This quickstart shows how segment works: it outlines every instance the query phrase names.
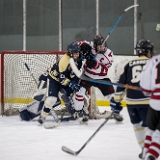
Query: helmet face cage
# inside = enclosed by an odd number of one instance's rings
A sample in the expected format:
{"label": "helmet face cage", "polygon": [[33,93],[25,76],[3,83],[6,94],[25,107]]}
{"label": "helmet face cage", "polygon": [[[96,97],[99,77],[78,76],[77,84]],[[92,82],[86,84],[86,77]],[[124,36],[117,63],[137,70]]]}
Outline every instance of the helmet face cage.
{"label": "helmet face cage", "polygon": [[68,54],[70,57],[74,57],[73,56],[74,53],[78,53],[79,52],[80,54],[80,46],[75,42],[71,42],[73,43],[69,44],[67,48]]}
{"label": "helmet face cage", "polygon": [[[136,52],[136,56],[137,54],[138,56],[141,55],[147,55],[149,53],[151,54],[151,56],[155,53],[153,52],[154,48],[154,45],[148,40],[147,40],[142,39],[138,41],[135,48]],[[149,50],[150,52],[148,52]]]}
{"label": "helmet face cage", "polygon": [[[101,46],[102,45],[104,41],[104,37],[101,35],[95,35],[93,39],[94,47],[97,53],[98,51],[99,53],[102,52],[98,50],[97,47],[99,44]],[[107,43],[105,41],[104,46],[107,47]]]}

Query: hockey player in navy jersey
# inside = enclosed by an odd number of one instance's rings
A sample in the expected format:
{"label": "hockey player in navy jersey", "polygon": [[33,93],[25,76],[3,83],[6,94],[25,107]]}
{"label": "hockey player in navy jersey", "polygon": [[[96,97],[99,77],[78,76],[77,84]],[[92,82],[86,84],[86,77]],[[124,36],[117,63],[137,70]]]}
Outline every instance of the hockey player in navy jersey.
{"label": "hockey player in navy jersey", "polygon": [[[131,123],[132,123],[136,138],[141,148],[142,149],[143,149],[144,143],[145,134],[147,125],[146,124],[146,117],[149,105],[149,97],[144,96],[143,92],[134,90],[128,89],[127,90],[123,88],[117,87],[116,91],[113,98],[111,100],[111,107],[113,111],[114,112],[118,114],[119,114],[122,109],[122,107],[120,103],[126,93],[126,100],[127,108]],[[153,52],[154,48],[153,44],[151,44],[149,40],[143,40],[143,39],[138,41],[135,48],[136,52],[136,54],[138,57],[130,61],[125,65],[123,70],[120,76],[119,81],[118,83],[125,84],[126,84],[139,87],[140,77],[143,66],[146,65],[147,61],[153,56]],[[142,158],[142,152],[139,156],[139,158]],[[148,81],[148,79],[145,80]]]}
{"label": "hockey player in navy jersey", "polygon": [[140,85],[142,90],[145,95],[150,96],[150,103],[148,111],[146,125],[147,123],[148,129],[146,133],[144,145],[143,154],[143,159],[146,160],[157,160],[160,154],[160,55],[156,55],[151,59],[143,69],[141,76]]}
{"label": "hockey player in navy jersey", "polygon": [[[61,98],[64,102],[68,112],[69,112],[72,117],[75,112],[82,112],[79,114],[85,114],[85,115],[89,113],[87,109],[88,103],[87,105],[88,99],[86,95],[85,98],[85,106],[81,109],[83,110],[75,110],[70,98],[69,97],[72,93],[74,89],[72,85],[72,91],[68,84],[60,84],[61,82],[58,82],[62,80],[62,83],[66,78],[70,83],[74,83],[75,87],[80,87],[80,86],[76,84],[78,82],[81,75],[83,71],[83,66],[86,60],[83,61],[79,54],[82,53],[83,55],[87,54],[87,56],[86,56],[89,61],[90,57],[89,59],[90,55],[92,58],[91,50],[91,46],[86,43],[79,45],[77,43],[73,42],[68,46],[68,53],[65,54],[60,61],[55,64],[54,65],[54,66],[50,68],[46,75],[41,75],[39,80],[40,82],[38,86],[38,88],[34,95],[34,102],[33,102],[26,106],[19,109],[20,116],[22,120],[29,121],[38,116],[39,116],[40,113],[44,105],[45,100],[48,96],[46,94],[47,88],[52,91],[52,83],[55,83],[55,86],[61,86],[58,90],[60,97],[57,97],[57,99],[56,103],[48,109],[47,110],[47,116],[51,111],[52,116],[57,119],[57,117],[55,113],[54,112],[53,108],[59,105],[60,104],[60,100]],[[47,76],[51,82],[51,84],[48,88],[47,83]],[[58,73],[63,69],[64,69],[65,75]],[[52,75],[51,73],[56,74],[58,75],[52,76]],[[54,100],[55,96],[51,96]],[[53,86],[54,92],[56,87],[54,87]],[[78,56],[76,55],[77,53],[75,52],[78,52]],[[57,92],[56,91],[56,97],[57,96]],[[49,73],[50,75],[47,74]],[[57,76],[62,76],[60,77]]]}
{"label": "hockey player in navy jersey", "polygon": [[70,80],[72,76],[74,76],[76,73],[78,78],[79,76],[79,72],[77,72],[76,61],[78,60],[80,52],[80,48],[78,44],[74,42],[72,42],[72,43],[68,45],[67,52],[63,57],[48,70],[48,79],[49,83],[47,87],[48,91],[47,95],[48,95],[44,103],[43,110],[42,108],[41,114],[38,120],[39,124],[43,124],[43,123],[48,115],[53,106],[56,104],[58,98],[58,94],[61,89],[67,90],[67,92],[73,92],[73,90],[79,91],[80,87],[77,83],[77,82]]}
{"label": "hockey player in navy jersey", "polygon": [[[49,85],[47,86],[48,90],[48,95],[44,103],[43,109],[40,116],[38,120],[39,124],[42,124],[48,115],[50,111],[57,101],[59,91],[62,89],[66,91],[66,93],[71,93],[74,91],[79,91],[80,87],[80,86],[78,83],[78,81],[83,71],[83,63],[81,59],[78,57],[80,57],[80,53],[83,53],[84,55],[84,52],[90,53],[91,52],[87,50],[91,50],[91,48],[88,48],[86,51],[80,47],[82,47],[86,44],[84,44],[80,46],[75,42],[72,42],[72,43],[68,45],[67,51],[69,51],[64,55],[63,55],[61,59],[48,70],[48,75]],[[82,68],[80,70],[78,66],[80,63],[82,66]],[[75,80],[73,80],[73,77],[75,77]]]}

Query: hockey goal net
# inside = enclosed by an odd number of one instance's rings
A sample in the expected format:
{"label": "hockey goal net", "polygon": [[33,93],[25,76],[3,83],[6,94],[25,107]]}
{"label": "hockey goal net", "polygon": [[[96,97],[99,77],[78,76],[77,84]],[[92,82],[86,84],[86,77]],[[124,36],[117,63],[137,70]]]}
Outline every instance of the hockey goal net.
{"label": "hockey goal net", "polygon": [[[39,82],[38,81],[39,76],[42,74],[59,59],[62,55],[66,53],[65,51],[5,51],[1,53],[1,82],[0,86],[1,90],[1,99],[0,114],[3,115],[11,115],[18,114],[18,109],[21,107],[28,106],[26,105],[32,102],[33,102],[33,94],[36,92],[37,88],[35,81]],[[55,110],[58,114],[62,114],[62,112],[65,108],[63,101],[60,105],[55,108]],[[92,103],[93,108],[96,108],[96,102],[91,101],[93,102]],[[91,112],[91,106],[90,104],[89,113],[93,112],[93,109]],[[25,63],[27,64],[30,70],[27,70]],[[88,93],[90,94],[90,90]]]}
{"label": "hockey goal net", "polygon": [[[11,115],[15,112],[16,112],[19,107],[26,105],[32,102],[33,100],[33,95],[37,88],[37,86],[35,82],[36,79],[37,83],[40,75],[46,71],[48,67],[52,66],[57,60],[60,57],[66,52],[62,51],[5,51],[1,53],[1,106],[0,113],[3,115]],[[61,105],[57,107],[56,106],[56,110],[59,110],[65,107]],[[30,71],[28,71],[24,64],[26,63],[30,69]],[[35,79],[34,81],[33,76]]]}

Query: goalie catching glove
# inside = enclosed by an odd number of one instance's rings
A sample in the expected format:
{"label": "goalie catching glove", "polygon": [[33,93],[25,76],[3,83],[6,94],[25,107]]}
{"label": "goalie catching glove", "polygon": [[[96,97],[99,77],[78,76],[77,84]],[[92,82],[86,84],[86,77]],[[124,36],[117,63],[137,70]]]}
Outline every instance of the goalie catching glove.
{"label": "goalie catching glove", "polygon": [[121,111],[123,107],[121,106],[120,102],[116,102],[112,96],[112,98],[110,102],[111,109],[113,112],[113,116],[115,120],[119,122],[123,121],[123,117],[120,115],[120,111]]}
{"label": "goalie catching glove", "polygon": [[79,85],[74,81],[70,81],[69,83],[68,81],[68,85],[71,89],[72,87],[72,90],[78,92],[80,89],[80,85]]}

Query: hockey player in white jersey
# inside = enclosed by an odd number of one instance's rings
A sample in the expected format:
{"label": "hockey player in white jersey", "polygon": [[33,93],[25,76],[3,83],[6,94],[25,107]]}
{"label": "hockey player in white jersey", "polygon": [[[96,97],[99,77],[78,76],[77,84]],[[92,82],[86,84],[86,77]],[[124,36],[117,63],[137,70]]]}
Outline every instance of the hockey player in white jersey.
{"label": "hockey player in white jersey", "polygon": [[[142,92],[142,91],[133,90],[129,89],[126,90],[125,88],[117,87],[116,91],[113,98],[111,100],[111,107],[113,111],[119,113],[122,109],[120,103],[124,96],[125,94],[126,96],[126,102],[127,108],[131,123],[133,127],[137,141],[142,151],[144,144],[145,134],[147,127],[146,122],[146,118],[149,105],[149,97],[144,96]],[[152,56],[154,47],[150,42],[150,41],[142,39],[138,41],[135,48],[137,57],[132,60],[131,60],[125,65],[123,70],[120,76],[118,83],[122,84],[126,84],[134,86],[139,87],[139,84],[141,72],[143,67]],[[139,158],[142,158],[142,154],[143,153],[139,154]],[[148,79],[145,80],[148,81]]]}
{"label": "hockey player in white jersey", "polygon": [[146,122],[149,129],[147,130],[145,138],[143,153],[143,159],[146,160],[157,160],[160,154],[160,55],[157,55],[151,58],[143,69],[141,76],[140,85],[143,92],[146,96],[150,96],[150,100],[149,107],[148,111],[147,118]]}
{"label": "hockey player in white jersey", "polygon": [[[102,47],[102,45],[104,41],[104,39],[101,35],[98,35],[94,36],[93,42],[89,43],[92,48],[92,53],[87,53],[86,55],[82,55],[87,59],[86,66],[84,73],[85,76],[95,79],[99,79],[103,80],[110,81],[107,74],[108,74],[108,70],[109,68],[112,64],[114,59],[113,54],[113,52],[109,49],[105,43]],[[82,86],[79,92],[76,92],[76,93],[73,98],[74,104],[75,109],[78,110],[82,110],[82,109],[84,105],[84,97],[86,90],[93,86],[99,88],[103,95],[108,98],[108,95],[110,95],[115,92],[113,86],[108,86],[101,84],[86,81],[82,80],[80,85]],[[119,121],[120,121],[124,120],[119,116],[115,118]],[[109,116],[111,112],[108,112],[108,116]],[[86,115],[86,122],[87,120],[88,119]],[[82,44],[84,43],[82,42],[81,42]],[[95,56],[96,54],[96,58]],[[91,56],[92,55],[94,56]]]}

